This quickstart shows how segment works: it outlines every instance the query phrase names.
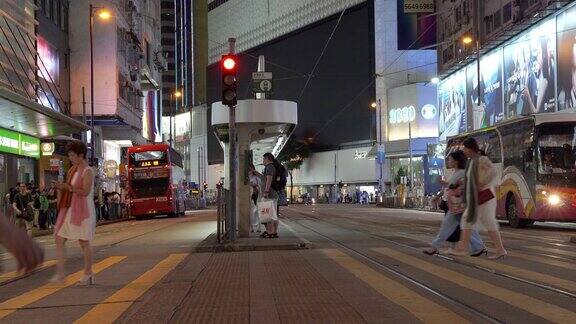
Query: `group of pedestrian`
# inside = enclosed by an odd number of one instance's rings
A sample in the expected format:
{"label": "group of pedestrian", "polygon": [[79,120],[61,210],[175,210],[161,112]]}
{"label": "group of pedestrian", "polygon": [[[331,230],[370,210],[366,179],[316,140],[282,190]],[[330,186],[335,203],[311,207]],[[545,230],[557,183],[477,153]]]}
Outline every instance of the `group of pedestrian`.
{"label": "group of pedestrian", "polygon": [[[57,206],[56,207],[57,197],[56,189],[53,185],[46,189],[40,189],[36,187],[31,183],[18,183],[15,187],[10,189],[5,198],[6,204],[10,206],[12,216],[10,217],[17,227],[26,230],[29,235],[32,235],[32,231],[34,227],[44,230],[51,228],[56,224]],[[10,214],[10,209],[6,211]]]}
{"label": "group of pedestrian", "polygon": [[439,253],[441,245],[447,241],[453,243],[449,253],[460,256],[479,256],[487,254],[487,250],[478,231],[480,225],[487,231],[495,247],[495,253],[488,258],[493,259],[504,258],[507,254],[502,242],[496,215],[495,183],[497,179],[496,170],[489,158],[483,152],[474,138],[468,138],[463,143],[463,150],[453,151],[447,158],[447,165],[454,170],[452,177],[444,185],[445,216],[438,234],[429,249],[424,250],[425,253],[431,255]]}
{"label": "group of pedestrian", "polygon": [[[57,283],[63,283],[66,277],[65,268],[66,257],[65,244],[67,240],[77,240],[83,252],[84,260],[84,272],[78,284],[83,285],[89,285],[94,284],[94,276],[92,268],[92,251],[91,242],[94,237],[96,218],[96,212],[93,198],[94,186],[94,173],[86,160],[87,147],[84,143],[77,141],[69,143],[66,147],[67,154],[72,166],[67,174],[65,182],[52,182],[50,190],[36,193],[39,202],[35,205],[35,199],[32,188],[24,183],[19,184],[11,199],[16,221],[12,224],[4,217],[0,217],[0,242],[15,258],[18,263],[18,270],[31,271],[43,262],[44,256],[42,249],[29,237],[23,229],[30,231],[34,218],[34,209],[45,210],[48,219],[51,219],[51,214],[55,210],[59,213],[55,219],[54,233],[56,245],[56,253],[58,261],[55,274],[51,281]],[[55,209],[51,209],[53,205]]]}
{"label": "group of pedestrian", "polygon": [[[286,189],[287,169],[270,153],[265,153],[263,156],[264,169],[262,173],[258,172],[252,163],[249,167],[249,173],[251,189],[251,199],[254,204],[253,208],[257,207],[259,201],[263,199],[274,200],[276,207],[276,213],[278,217],[280,213],[280,206],[287,206]],[[277,218],[263,223],[266,230],[259,236],[262,238],[278,238],[278,226],[279,222]],[[260,221],[255,214],[255,222],[252,222],[253,230],[255,225],[259,230]]]}

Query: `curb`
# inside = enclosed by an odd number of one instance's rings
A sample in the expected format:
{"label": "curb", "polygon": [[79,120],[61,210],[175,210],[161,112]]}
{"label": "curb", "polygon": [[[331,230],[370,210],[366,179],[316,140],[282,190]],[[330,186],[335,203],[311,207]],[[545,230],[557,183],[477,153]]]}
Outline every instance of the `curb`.
{"label": "curb", "polygon": [[[124,218],[113,220],[105,221],[101,222],[97,222],[96,227],[113,224],[116,223],[124,222],[126,221],[133,220],[136,218],[130,217],[126,217],[128,218]],[[51,235],[53,234],[53,230],[37,230],[39,231],[35,233],[31,236],[34,237],[41,237]]]}

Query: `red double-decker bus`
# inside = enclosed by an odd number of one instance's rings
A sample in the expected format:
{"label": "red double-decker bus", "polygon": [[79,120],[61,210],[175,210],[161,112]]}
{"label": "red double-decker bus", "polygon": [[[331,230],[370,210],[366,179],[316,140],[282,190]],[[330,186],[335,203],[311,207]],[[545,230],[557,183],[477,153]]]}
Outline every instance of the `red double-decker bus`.
{"label": "red double-decker bus", "polygon": [[138,219],[160,215],[167,215],[171,217],[176,217],[185,213],[185,191],[183,187],[184,173],[181,155],[166,144],[152,144],[128,148],[128,190],[131,215]]}

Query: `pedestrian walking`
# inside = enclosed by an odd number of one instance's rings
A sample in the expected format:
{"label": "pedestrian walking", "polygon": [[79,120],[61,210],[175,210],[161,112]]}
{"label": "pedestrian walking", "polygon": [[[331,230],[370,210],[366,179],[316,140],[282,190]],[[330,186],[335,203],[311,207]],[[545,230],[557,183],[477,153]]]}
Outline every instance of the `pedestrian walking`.
{"label": "pedestrian walking", "polygon": [[469,159],[465,171],[465,195],[464,195],[466,206],[462,218],[461,227],[462,231],[460,240],[453,254],[458,255],[467,255],[466,249],[474,228],[480,224],[486,229],[496,249],[495,254],[489,257],[491,259],[502,259],[508,254],[503,245],[496,217],[496,210],[497,204],[494,193],[495,192],[496,170],[489,158],[483,155],[475,138],[468,138],[463,142],[464,148],[464,152]]}
{"label": "pedestrian walking", "polygon": [[15,213],[15,221],[16,227],[26,230],[29,236],[32,236],[32,232],[34,219],[33,198],[26,184],[22,183],[19,184],[18,193],[14,197],[14,201],[12,205]]}
{"label": "pedestrian walking", "polygon": [[[442,245],[447,241],[453,243],[458,242],[460,234],[460,222],[465,206],[463,199],[464,191],[463,189],[464,185],[465,169],[467,160],[463,151],[458,150],[449,154],[448,158],[446,159],[447,167],[454,170],[453,175],[445,185],[444,189],[447,207],[439,232],[431,244],[431,247],[422,252],[431,255],[438,254]],[[469,253],[473,256],[480,256],[486,251],[481,237],[476,229],[473,229],[470,241]]]}
{"label": "pedestrian walking", "polygon": [[65,250],[65,244],[67,240],[78,240],[79,244],[83,251],[84,259],[84,273],[78,284],[81,285],[89,285],[94,284],[94,276],[92,268],[92,251],[91,242],[94,237],[96,219],[94,201],[93,203],[94,175],[92,168],[88,164],[86,160],[87,147],[84,143],[77,141],[68,143],[66,149],[69,159],[73,166],[68,172],[65,183],[60,182],[56,184],[56,188],[60,191],[61,197],[59,204],[59,213],[55,231],[56,251],[58,262],[56,269],[56,273],[52,280],[55,282],[62,282],[65,277],[64,267],[66,259]]}
{"label": "pedestrian walking", "polygon": [[48,225],[50,228],[54,228],[56,224],[57,218],[57,202],[58,202],[56,189],[52,183],[51,186],[46,196],[48,200],[49,204],[48,209],[47,215],[48,213]]}
{"label": "pedestrian walking", "polygon": [[47,193],[46,190],[41,190],[43,191],[38,191],[38,194],[35,201],[35,208],[37,208],[38,212],[38,225],[41,230],[46,230],[48,227],[48,216],[49,202],[47,196],[46,198]]}

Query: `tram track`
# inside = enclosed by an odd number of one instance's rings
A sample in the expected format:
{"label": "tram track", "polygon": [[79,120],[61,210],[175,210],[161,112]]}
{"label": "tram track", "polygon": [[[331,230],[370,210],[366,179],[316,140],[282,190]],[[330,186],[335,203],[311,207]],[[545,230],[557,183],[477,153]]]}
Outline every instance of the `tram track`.
{"label": "tram track", "polygon": [[[522,278],[489,268],[465,262],[449,256],[438,254],[436,256],[444,260],[468,267],[474,269],[482,271],[502,277],[555,293],[571,298],[576,298],[576,294],[565,290],[531,280]],[[386,242],[393,245],[416,251],[421,252],[421,248],[416,247],[403,243],[395,241],[372,232],[338,224],[316,217],[310,215],[301,211],[291,209],[291,211],[314,221],[323,222],[339,228],[360,233],[363,235],[367,235],[377,240]],[[355,253],[365,254],[345,245],[343,242],[337,241],[300,222],[291,218],[284,217],[285,220],[288,220],[308,229],[322,237],[327,239],[332,242],[337,242],[337,245],[342,246],[346,246],[346,250],[355,250]],[[318,215],[333,216],[316,212],[314,213]],[[393,269],[391,270],[398,271]]]}

